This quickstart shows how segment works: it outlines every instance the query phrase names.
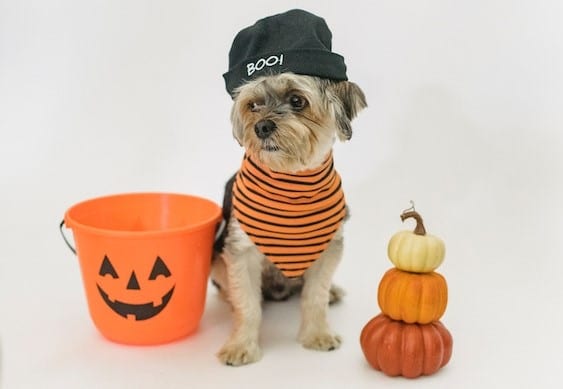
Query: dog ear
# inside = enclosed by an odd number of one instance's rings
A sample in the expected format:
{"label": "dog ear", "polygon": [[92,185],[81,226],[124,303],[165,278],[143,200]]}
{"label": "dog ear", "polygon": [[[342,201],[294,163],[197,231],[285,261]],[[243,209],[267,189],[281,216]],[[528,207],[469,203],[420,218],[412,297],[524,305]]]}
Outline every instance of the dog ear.
{"label": "dog ear", "polygon": [[357,116],[358,112],[367,106],[365,95],[358,85],[349,81],[343,81],[339,82],[333,83],[329,87],[339,102],[336,105],[336,118],[338,129],[338,138],[342,141],[351,139],[352,133],[351,120]]}
{"label": "dog ear", "polygon": [[243,127],[242,118],[240,117],[241,113],[238,107],[236,99],[231,111],[231,117],[232,129],[233,137],[236,139],[240,146],[244,145],[242,141],[243,139]]}

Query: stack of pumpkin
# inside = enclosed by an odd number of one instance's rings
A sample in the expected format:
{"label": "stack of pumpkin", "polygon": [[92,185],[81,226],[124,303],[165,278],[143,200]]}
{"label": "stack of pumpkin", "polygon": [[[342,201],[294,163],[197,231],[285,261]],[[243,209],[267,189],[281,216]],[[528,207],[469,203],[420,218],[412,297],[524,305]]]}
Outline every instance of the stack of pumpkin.
{"label": "stack of pumpkin", "polygon": [[433,374],[449,362],[452,351],[452,338],[449,332],[439,320],[445,312],[447,301],[447,285],[443,276],[434,271],[443,262],[446,247],[441,239],[426,233],[421,216],[413,208],[402,213],[401,219],[415,218],[417,224],[414,231],[400,231],[392,237],[388,246],[388,256],[395,267],[387,271],[380,282],[378,290],[378,302],[382,313],[370,320],[362,330],[360,341],[365,357],[372,367],[391,376],[401,375],[410,378]]}

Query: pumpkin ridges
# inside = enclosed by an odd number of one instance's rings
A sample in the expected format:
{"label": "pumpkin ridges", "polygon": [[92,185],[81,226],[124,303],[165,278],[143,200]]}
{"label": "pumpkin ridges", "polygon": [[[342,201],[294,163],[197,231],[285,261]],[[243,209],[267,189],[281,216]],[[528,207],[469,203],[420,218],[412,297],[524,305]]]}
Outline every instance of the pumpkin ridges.
{"label": "pumpkin ridges", "polygon": [[387,248],[387,255],[389,259],[390,259],[392,263],[395,263],[393,259],[398,257],[398,252],[401,246],[399,243],[400,243],[401,236],[400,233],[397,233],[393,235],[389,241]]}
{"label": "pumpkin ridges", "polygon": [[428,322],[432,322],[436,320],[439,320],[445,311],[447,303],[447,292],[447,285],[443,276],[435,272],[427,273],[434,278],[433,282],[426,283],[426,290],[421,295],[421,307],[420,311],[428,314],[423,318],[421,318],[421,322],[427,321]]}
{"label": "pumpkin ridges", "polygon": [[444,349],[444,353],[441,366],[440,367],[444,366],[450,361],[452,353],[453,347],[453,339],[450,333],[446,327],[442,323],[438,321],[438,322],[434,323],[438,332],[442,335],[440,337],[443,341]]}
{"label": "pumpkin ridges", "polygon": [[425,258],[425,262],[427,262],[429,258],[434,258],[430,255],[434,252],[431,249],[432,244],[433,246],[433,241],[430,239],[426,239],[426,241],[421,243],[419,246],[419,250],[421,248],[423,251],[423,256],[421,253],[421,257],[424,258]]}
{"label": "pumpkin ridges", "polygon": [[442,239],[440,239],[436,237],[432,237],[435,239],[429,239],[427,243],[427,251],[428,249],[427,255],[432,257],[438,258],[442,258],[439,260],[438,267],[443,261],[444,256],[445,258],[445,246],[441,240]]}
{"label": "pumpkin ridges", "polygon": [[360,343],[366,358],[372,367],[378,370],[382,370],[378,362],[379,347],[365,347],[368,345],[379,344],[380,341],[386,328],[385,317],[382,315],[378,315],[369,321],[363,329],[360,338]]}
{"label": "pumpkin ridges", "polygon": [[385,335],[387,331],[388,323],[385,316],[381,315],[378,315],[367,324],[366,329],[367,336],[365,336],[363,345],[374,345],[376,346],[363,348],[364,352],[370,363],[375,369],[382,370],[380,362],[380,358],[388,352],[384,347],[382,343]]}
{"label": "pumpkin ridges", "polygon": [[401,375],[408,378],[414,378],[423,374],[424,360],[424,351],[423,334],[419,325],[411,325],[402,327],[403,341],[402,348],[403,352],[402,359],[403,360],[402,367],[402,371]]}
{"label": "pumpkin ridges", "polygon": [[[410,232],[405,231],[401,240],[401,246],[402,250],[400,252],[401,257],[406,259],[407,264],[409,269],[415,268],[415,262],[418,258],[415,256],[408,254],[412,252],[418,251],[420,246],[419,241],[420,237],[416,235],[410,235],[409,236]],[[426,257],[421,256],[420,259],[426,260]]]}
{"label": "pumpkin ridges", "polygon": [[384,328],[385,328],[381,335],[380,346],[384,349],[380,351],[378,358],[378,363],[382,371],[391,376],[397,376],[401,374],[402,346],[402,332],[399,322],[391,320],[388,318],[384,318],[388,321]]}
{"label": "pumpkin ridges", "polygon": [[384,301],[385,295],[386,297],[389,292],[389,283],[380,282],[378,288],[377,296],[378,304],[382,312],[388,315],[392,315],[392,312],[390,312],[390,307],[388,310],[387,308]]}
{"label": "pumpkin ridges", "polygon": [[444,346],[441,335],[435,327],[434,323],[430,323],[426,328],[424,328],[422,332],[424,349],[427,354],[433,356],[434,358],[429,357],[425,358],[423,370],[423,373],[427,375],[433,372],[438,370],[441,366],[443,360],[444,352]]}
{"label": "pumpkin ridges", "polygon": [[[396,304],[399,308],[400,314],[399,318],[408,323],[414,323],[419,319],[420,311],[417,307],[420,307],[420,297],[422,293],[422,284],[419,279],[410,277],[406,280],[402,282],[401,277],[409,274],[400,273],[400,270],[395,272],[395,279],[399,282],[398,287],[402,289],[403,293],[399,295],[399,299]],[[413,279],[413,282],[409,281]]]}
{"label": "pumpkin ridges", "polygon": [[446,279],[441,274],[437,273],[435,274],[437,274],[441,277],[446,288],[445,293],[444,293],[440,295],[441,299],[440,301],[440,305],[444,307],[443,311],[439,314],[440,318],[443,316],[446,310],[446,308],[448,304],[448,292]]}
{"label": "pumpkin ridges", "polygon": [[402,295],[402,288],[403,284],[396,282],[397,277],[397,273],[390,269],[386,272],[379,285],[378,296],[378,301],[381,311],[392,318],[398,318],[402,316],[401,312],[402,306],[399,302],[403,300]]}
{"label": "pumpkin ridges", "polygon": [[415,240],[407,239],[411,237],[411,231],[401,231],[395,234],[391,239],[388,246],[388,256],[395,265],[398,265],[391,258],[396,258],[397,263],[408,262],[404,265],[412,266],[410,262],[411,258],[407,255],[412,249],[412,245]]}
{"label": "pumpkin ridges", "polygon": [[[420,313],[419,318],[419,322],[426,322],[424,321],[432,322],[436,312],[440,307],[437,306],[437,302],[439,302],[439,296],[441,291],[439,287],[435,287],[437,286],[433,278],[432,281],[425,284],[424,289],[421,293],[420,303],[421,303],[419,311]],[[430,276],[430,272],[428,275]]]}

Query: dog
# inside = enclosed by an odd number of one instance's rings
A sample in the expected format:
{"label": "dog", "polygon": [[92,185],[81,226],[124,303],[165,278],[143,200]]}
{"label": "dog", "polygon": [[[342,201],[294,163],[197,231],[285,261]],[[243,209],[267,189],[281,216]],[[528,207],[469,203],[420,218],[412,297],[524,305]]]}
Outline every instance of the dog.
{"label": "dog", "polygon": [[[246,35],[262,33],[271,27],[279,32],[279,25],[286,26],[289,22],[305,28],[313,22],[317,23],[317,36],[329,37],[322,42],[328,55],[321,55],[333,68],[329,78],[317,70],[302,72],[302,63],[292,61],[292,47],[277,55],[270,55],[248,61],[234,61],[233,56],[239,33],[231,50],[231,62],[236,64],[225,76],[227,88],[233,99],[231,118],[233,136],[245,150],[241,169],[226,183],[223,204],[224,227],[215,242],[210,279],[232,306],[234,327],[230,336],[217,355],[224,364],[238,366],[258,361],[262,355],[259,340],[262,300],[284,300],[301,291],[301,321],[298,339],[305,348],[327,351],[337,349],[342,339],[333,332],[327,321],[328,306],[342,297],[344,291],[332,285],[332,278],[343,253],[343,223],[348,214],[339,176],[334,167],[332,149],[336,139],[346,141],[352,137],[351,120],[367,105],[365,95],[359,86],[347,80],[341,57],[330,53],[330,35],[323,19],[304,11],[296,10],[259,21]],[[231,80],[241,74],[245,76],[235,84]],[[282,61],[287,67],[274,69]]]}

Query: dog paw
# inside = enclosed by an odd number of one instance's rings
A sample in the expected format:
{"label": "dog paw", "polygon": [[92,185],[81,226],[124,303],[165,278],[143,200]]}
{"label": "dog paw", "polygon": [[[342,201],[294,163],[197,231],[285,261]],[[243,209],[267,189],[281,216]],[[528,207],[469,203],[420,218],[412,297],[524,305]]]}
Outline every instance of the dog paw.
{"label": "dog paw", "polygon": [[220,361],[225,364],[231,366],[239,366],[257,362],[261,357],[261,351],[259,345],[255,342],[249,342],[247,343],[228,343],[224,345],[217,355]]}
{"label": "dog paw", "polygon": [[341,338],[340,336],[328,333],[322,333],[318,334],[315,334],[311,336],[303,337],[301,340],[302,345],[306,348],[314,350],[325,351],[331,351],[336,349],[340,347],[341,343]]}

